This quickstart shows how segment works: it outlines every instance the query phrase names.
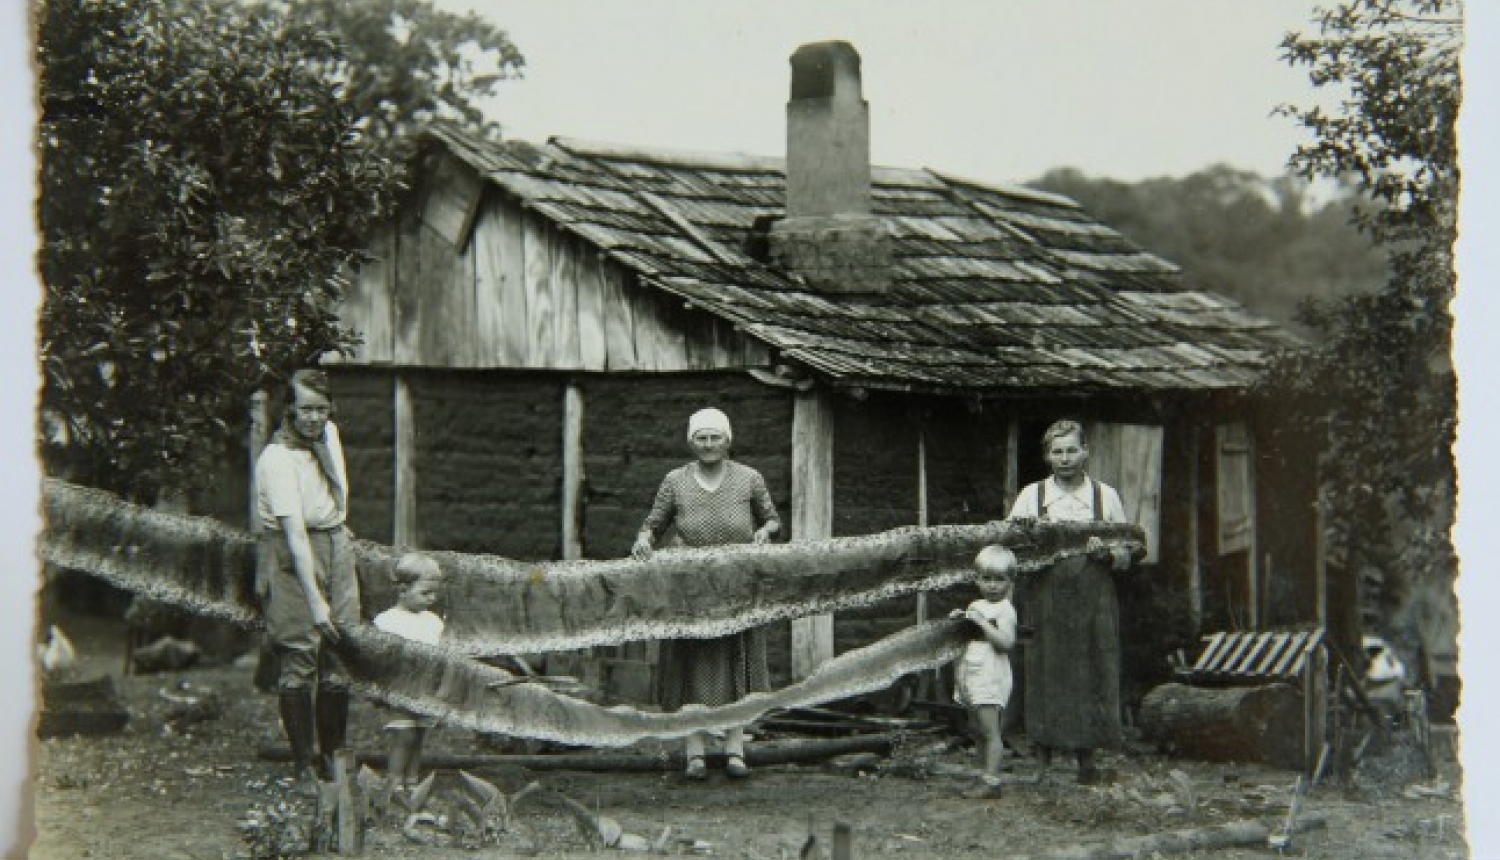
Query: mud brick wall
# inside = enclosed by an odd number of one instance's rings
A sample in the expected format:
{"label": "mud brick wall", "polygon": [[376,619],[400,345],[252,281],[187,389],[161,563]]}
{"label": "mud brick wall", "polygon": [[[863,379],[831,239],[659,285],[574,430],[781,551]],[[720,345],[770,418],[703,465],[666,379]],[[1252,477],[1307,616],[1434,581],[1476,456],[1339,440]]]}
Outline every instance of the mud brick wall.
{"label": "mud brick wall", "polygon": [[690,414],[709,405],[725,411],[733,428],[732,458],[758,470],[764,477],[783,522],[783,541],[790,521],[792,399],[788,391],[762,385],[743,373],[725,374],[691,374],[654,377],[588,377],[581,380],[584,415],[583,445],[585,473],[583,538],[585,558],[616,558],[626,556],[666,473],[693,460],[685,435]]}
{"label": "mud brick wall", "polygon": [[[834,535],[863,535],[919,523],[919,434],[925,436],[928,523],[932,525],[978,523],[1004,516],[1005,415],[977,412],[956,401],[874,395],[862,401],[842,397],[835,401],[834,459],[837,478],[834,493]],[[835,650],[839,653],[868,644],[915,623],[918,600],[915,595],[838,613],[835,622]],[[929,594],[929,617],[935,617],[969,601],[973,590],[962,587]]]}
{"label": "mud brick wall", "polygon": [[421,546],[465,552],[493,554],[520,560],[551,560],[561,555],[560,500],[562,471],[561,444],[563,385],[559,377],[449,371],[413,373],[409,376],[416,436],[415,453],[417,528]]}
{"label": "mud brick wall", "polygon": [[[669,377],[585,377],[579,381],[584,405],[583,451],[585,467],[583,549],[586,558],[617,558],[627,555],[665,473],[692,460],[685,434],[689,415],[710,405],[721,409],[730,417],[733,433],[733,458],[762,472],[784,525],[780,540],[785,540],[790,521],[792,396],[787,390],[763,386],[745,374],[677,374]],[[789,681],[790,625],[783,621],[768,628],[768,659],[773,685],[783,685]]]}
{"label": "mud brick wall", "polygon": [[386,544],[393,540],[394,458],[394,381],[391,371],[371,368],[333,367],[328,370],[336,410],[335,421],[339,426],[350,483],[350,500],[347,524],[358,537]]}

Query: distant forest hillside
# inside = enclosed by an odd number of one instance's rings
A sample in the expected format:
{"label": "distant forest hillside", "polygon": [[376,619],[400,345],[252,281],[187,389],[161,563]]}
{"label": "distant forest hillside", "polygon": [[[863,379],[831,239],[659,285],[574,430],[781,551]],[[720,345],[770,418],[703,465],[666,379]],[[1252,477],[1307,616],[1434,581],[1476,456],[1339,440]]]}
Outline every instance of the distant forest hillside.
{"label": "distant forest hillside", "polygon": [[1354,292],[1377,289],[1387,278],[1384,256],[1349,224],[1354,200],[1347,190],[1315,198],[1308,183],[1292,175],[1270,178],[1220,165],[1180,178],[1163,177],[1132,183],[1091,177],[1074,168],[1054,169],[1028,185],[1075,199],[1084,209],[1146,249],[1182,267],[1186,284],[1232,297],[1256,313],[1286,324],[1306,336],[1313,333],[1297,322],[1297,309],[1306,299],[1327,300]]}

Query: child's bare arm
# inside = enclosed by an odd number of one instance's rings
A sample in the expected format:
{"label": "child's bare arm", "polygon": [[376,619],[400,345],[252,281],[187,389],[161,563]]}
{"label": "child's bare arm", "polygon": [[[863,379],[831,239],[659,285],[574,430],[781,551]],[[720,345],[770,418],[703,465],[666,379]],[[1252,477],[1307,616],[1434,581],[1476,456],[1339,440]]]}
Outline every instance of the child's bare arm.
{"label": "child's bare arm", "polygon": [[977,625],[989,643],[998,651],[1002,653],[1008,652],[1015,644],[1015,631],[1013,625],[1008,625],[1003,629],[977,612],[968,612],[967,617]]}

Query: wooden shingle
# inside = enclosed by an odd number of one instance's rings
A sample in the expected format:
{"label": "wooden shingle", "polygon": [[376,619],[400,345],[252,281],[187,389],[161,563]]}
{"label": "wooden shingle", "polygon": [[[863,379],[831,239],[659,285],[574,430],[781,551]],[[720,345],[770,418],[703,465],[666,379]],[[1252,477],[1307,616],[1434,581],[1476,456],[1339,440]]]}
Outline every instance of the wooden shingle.
{"label": "wooden shingle", "polygon": [[1176,266],[1140,248],[1063,197],[1030,189],[993,185],[934,171],[874,167],[871,204],[892,235],[894,285],[879,294],[826,295],[753,253],[756,219],[781,215],[785,183],[783,159],[725,153],[684,153],[562,139],[543,145],[494,141],[444,126],[429,132],[430,144],[454,155],[522,207],[533,211],[637,273],[640,288],[657,290],[735,325],[778,355],[837,385],[913,391],[976,392],[1063,390],[1238,390],[1255,382],[1273,351],[1299,345],[1296,337],[1229,300],[1185,285]]}

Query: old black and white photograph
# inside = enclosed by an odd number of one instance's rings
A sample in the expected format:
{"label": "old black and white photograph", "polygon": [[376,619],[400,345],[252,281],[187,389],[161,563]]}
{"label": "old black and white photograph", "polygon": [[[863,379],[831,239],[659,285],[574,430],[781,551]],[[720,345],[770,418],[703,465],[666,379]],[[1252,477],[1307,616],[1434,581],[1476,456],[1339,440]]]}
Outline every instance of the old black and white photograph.
{"label": "old black and white photograph", "polygon": [[1500,827],[1483,820],[1495,757],[1488,515],[1489,298],[1488,14],[1461,0],[935,0],[931,3],[638,0],[33,0],[7,19],[6,243],[15,301],[7,322],[5,554],[12,608],[3,799],[9,858],[255,860],[333,855],[427,860],[632,855],[777,860],[975,857],[1021,860],[1500,858]]}

